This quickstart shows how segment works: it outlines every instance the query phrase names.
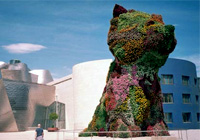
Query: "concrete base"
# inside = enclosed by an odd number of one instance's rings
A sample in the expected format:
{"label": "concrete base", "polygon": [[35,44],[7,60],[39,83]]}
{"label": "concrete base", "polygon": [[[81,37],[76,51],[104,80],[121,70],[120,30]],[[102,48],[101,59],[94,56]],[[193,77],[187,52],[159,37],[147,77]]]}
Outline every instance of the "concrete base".
{"label": "concrete base", "polygon": [[151,136],[151,140],[179,140],[175,137],[171,136],[159,136],[157,137],[153,136],[152,138]]}
{"label": "concrete base", "polygon": [[[143,137],[129,138],[118,138],[104,137],[95,137],[97,136],[90,138],[92,137],[81,137],[74,139],[77,140],[179,140],[175,137],[169,136],[161,136],[155,137],[157,136],[149,137]],[[71,140],[70,138],[69,140]]]}

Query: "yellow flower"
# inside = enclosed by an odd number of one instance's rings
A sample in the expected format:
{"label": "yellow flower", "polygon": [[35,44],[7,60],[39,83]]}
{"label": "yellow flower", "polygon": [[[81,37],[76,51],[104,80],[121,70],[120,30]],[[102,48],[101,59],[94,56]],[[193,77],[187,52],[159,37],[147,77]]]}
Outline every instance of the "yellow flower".
{"label": "yellow flower", "polygon": [[150,102],[147,100],[145,95],[141,87],[136,87],[134,88],[135,90],[135,97],[136,101],[139,105],[138,111],[139,111],[136,117],[137,122],[140,123],[146,118],[148,117],[148,113]]}

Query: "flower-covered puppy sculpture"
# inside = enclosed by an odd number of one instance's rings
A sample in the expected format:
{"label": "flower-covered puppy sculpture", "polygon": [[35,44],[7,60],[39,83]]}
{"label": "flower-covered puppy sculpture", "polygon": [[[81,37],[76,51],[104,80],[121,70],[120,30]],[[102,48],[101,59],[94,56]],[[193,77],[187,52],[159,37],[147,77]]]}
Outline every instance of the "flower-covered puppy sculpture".
{"label": "flower-covered puppy sculpture", "polygon": [[[108,35],[108,41],[109,48],[115,59],[111,64],[108,73],[106,85],[99,103],[96,109],[92,120],[84,132],[98,132],[92,135],[97,135],[101,136],[103,135],[119,137],[134,137],[144,135],[156,135],[151,131],[144,133],[137,132],[134,130],[165,130],[163,131],[158,131],[157,134],[162,135],[169,135],[167,131],[167,126],[164,120],[162,101],[162,96],[158,74],[159,68],[164,65],[169,55],[174,49],[176,45],[176,40],[174,34],[174,26],[170,25],[165,25],[161,15],[149,14],[143,12],[132,10],[128,10],[116,4],[113,11],[113,17],[110,22],[111,26]],[[128,133],[120,133],[110,134],[101,133],[101,131],[131,131]],[[85,136],[87,135],[81,132],[80,136]]]}

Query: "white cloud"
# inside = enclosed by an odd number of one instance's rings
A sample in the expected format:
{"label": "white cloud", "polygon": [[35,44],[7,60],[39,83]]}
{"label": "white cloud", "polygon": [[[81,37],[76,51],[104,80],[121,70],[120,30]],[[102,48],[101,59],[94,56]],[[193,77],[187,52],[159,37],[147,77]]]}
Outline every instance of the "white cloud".
{"label": "white cloud", "polygon": [[42,49],[47,48],[41,45],[34,44],[24,43],[19,43],[17,44],[12,44],[5,46],[1,46],[10,53],[20,54],[29,53],[30,53],[41,50]]}
{"label": "white cloud", "polygon": [[195,55],[186,56],[174,57],[176,58],[186,60],[193,62],[196,66],[197,72],[197,76],[200,77],[200,55],[198,54],[193,54]]}
{"label": "white cloud", "polygon": [[178,24],[171,24],[176,27],[180,25]]}

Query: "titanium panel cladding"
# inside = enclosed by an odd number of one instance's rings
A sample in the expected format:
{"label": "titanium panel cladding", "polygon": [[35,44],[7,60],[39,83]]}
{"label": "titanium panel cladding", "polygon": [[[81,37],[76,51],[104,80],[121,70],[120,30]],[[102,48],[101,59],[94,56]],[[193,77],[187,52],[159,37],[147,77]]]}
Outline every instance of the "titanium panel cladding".
{"label": "titanium panel cladding", "polygon": [[18,131],[17,125],[14,117],[12,109],[10,105],[8,97],[2,80],[0,80],[0,131]]}
{"label": "titanium panel cladding", "polygon": [[[3,80],[3,83],[2,83],[5,87],[5,91],[6,91],[9,102],[10,108],[11,106],[11,111],[9,112],[13,112],[15,121],[16,121],[17,127],[19,131],[23,131],[28,129],[26,128],[36,126],[38,125],[35,123],[41,123],[44,127],[45,122],[46,112],[46,108],[54,102],[55,98],[55,87],[53,86],[49,86],[23,82],[21,81]],[[7,131],[2,128],[3,131]]]}

